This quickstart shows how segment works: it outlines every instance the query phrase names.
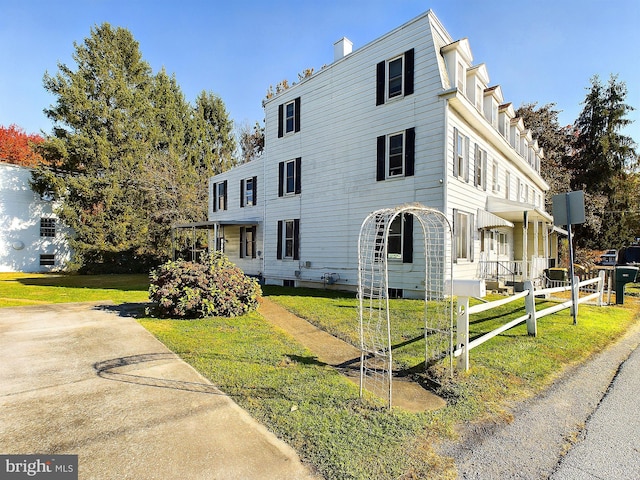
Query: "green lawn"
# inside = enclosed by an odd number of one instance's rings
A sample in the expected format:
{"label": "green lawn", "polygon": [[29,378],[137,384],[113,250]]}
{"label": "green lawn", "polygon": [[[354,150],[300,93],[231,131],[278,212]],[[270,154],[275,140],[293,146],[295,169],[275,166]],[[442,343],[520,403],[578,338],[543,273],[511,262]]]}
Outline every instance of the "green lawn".
{"label": "green lawn", "polygon": [[[638,298],[629,295],[624,306],[592,307],[581,306],[578,325],[574,326],[568,310],[539,320],[537,338],[528,336],[523,324],[470,351],[470,372],[455,373],[453,380],[444,375],[439,393],[447,398],[448,406],[438,412],[409,413],[395,409],[389,413],[379,400],[368,396],[364,403],[359,400],[358,387],[331,368],[318,362],[310,351],[280,330],[273,327],[256,312],[237,318],[212,318],[192,321],[143,318],[138,321],[170,348],[228,394],[252,415],[295,448],[302,458],[328,479],[455,478],[455,468],[450,459],[439,457],[433,448],[439,440],[455,437],[455,425],[484,420],[509,419],[509,404],[542,391],[568,366],[582,361],[602,349],[639,319],[640,303]],[[10,304],[97,300],[111,300],[117,303],[146,301],[147,282],[146,276],[88,276],[13,275],[0,274],[0,297]],[[264,291],[271,299],[355,345],[358,338],[357,302],[353,295],[315,290],[269,288]],[[425,345],[421,342],[422,302],[399,299],[393,302],[394,322],[394,343],[404,344],[394,352],[399,368],[418,365]],[[521,314],[523,303],[519,302],[471,318],[471,337],[478,336]]]}

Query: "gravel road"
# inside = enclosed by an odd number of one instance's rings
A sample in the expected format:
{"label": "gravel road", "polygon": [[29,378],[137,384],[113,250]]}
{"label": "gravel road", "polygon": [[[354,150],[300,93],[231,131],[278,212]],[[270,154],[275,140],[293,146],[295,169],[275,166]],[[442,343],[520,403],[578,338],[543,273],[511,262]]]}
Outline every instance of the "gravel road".
{"label": "gravel road", "polygon": [[[636,324],[622,339],[581,366],[571,369],[544,393],[517,406],[513,412],[513,421],[507,424],[485,425],[469,425],[462,433],[462,442],[444,445],[440,453],[455,458],[459,479],[531,479],[552,478],[556,480],[600,478],[640,478],[640,464],[638,418],[640,387],[638,369],[625,368],[625,362],[634,360],[640,363],[640,353],[632,354],[640,343],[640,324]],[[625,470],[630,476],[619,476],[615,473],[624,459],[609,455],[604,450],[599,457],[599,470],[605,474],[589,473],[583,467],[586,459],[594,458],[589,449],[603,450],[600,442],[604,440],[611,443],[610,451],[618,450],[618,441],[603,432],[594,443],[590,437],[592,423],[597,422],[601,425],[615,421],[619,432],[627,444],[633,444],[624,461],[630,462]],[[614,392],[619,399],[633,396],[634,402],[613,403],[609,405]],[[622,373],[636,376],[635,382],[620,381]],[[635,422],[625,422],[624,418],[635,411]],[[610,410],[603,419],[599,414],[604,407]],[[619,385],[633,384],[619,394]],[[581,439],[590,440],[589,445]]]}

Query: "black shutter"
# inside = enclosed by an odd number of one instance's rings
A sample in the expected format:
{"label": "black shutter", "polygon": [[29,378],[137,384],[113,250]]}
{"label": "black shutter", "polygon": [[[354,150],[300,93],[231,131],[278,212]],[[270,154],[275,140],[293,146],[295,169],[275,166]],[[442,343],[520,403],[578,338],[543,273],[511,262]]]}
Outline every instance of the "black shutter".
{"label": "black shutter", "polygon": [[453,231],[452,246],[451,251],[452,249],[452,255],[453,263],[457,263],[457,233],[459,229],[457,218],[457,214],[458,210],[453,208]]}
{"label": "black shutter", "polygon": [[479,151],[479,147],[477,143],[474,143],[474,168],[473,172],[474,182],[474,186],[478,186],[478,167],[479,161],[478,163],[480,153]]}
{"label": "black shutter", "polygon": [[283,221],[278,221],[277,224],[277,259],[282,259],[282,254],[283,232]]}
{"label": "black shutter", "polygon": [[245,206],[244,201],[244,193],[245,181],[244,179],[240,181],[240,206],[241,208]]}
{"label": "black shutter", "polygon": [[301,157],[299,157],[295,159],[295,193],[300,195],[301,191]]}
{"label": "black shutter", "polygon": [[295,105],[294,120],[294,131],[299,133],[300,129],[300,115],[301,99],[302,98],[298,97],[294,100]]}
{"label": "black shutter", "polygon": [[386,136],[378,136],[377,139],[377,181],[385,180],[386,177],[385,172],[385,158],[386,140]]}
{"label": "black shutter", "polygon": [[385,63],[384,61],[377,64],[376,73],[376,105],[384,104],[385,94]]}
{"label": "black shutter", "polygon": [[457,178],[460,174],[460,172],[458,172],[458,129],[454,127],[453,132],[453,176]]}
{"label": "black shutter", "polygon": [[257,176],[254,176],[253,179],[253,204],[254,206],[257,205]]}
{"label": "black shutter", "polygon": [[278,196],[281,197],[283,196],[283,192],[284,184],[283,186],[284,180],[284,162],[280,162],[279,165],[279,170],[278,177],[279,175],[278,182]]}
{"label": "black shutter", "polygon": [[294,260],[299,260],[299,251],[300,243],[299,239],[300,231],[300,220],[298,219],[294,219],[294,230],[293,247],[294,251],[293,252],[293,256]]}
{"label": "black shutter", "polygon": [[406,131],[405,146],[405,176],[413,176],[415,168],[415,128],[412,127]]}
{"label": "black shutter", "polygon": [[403,263],[413,263],[413,224],[414,216],[406,212],[403,217],[404,224],[403,239]]}
{"label": "black shutter", "polygon": [[213,183],[212,186],[213,207],[213,212],[217,212],[217,202],[218,204],[217,195],[217,183]]}
{"label": "black shutter", "polygon": [[257,228],[258,227],[254,226],[251,228],[252,234],[252,258],[256,258],[256,240]]}
{"label": "black shutter", "polygon": [[245,251],[246,231],[246,227],[241,227],[240,230],[240,239],[239,258],[244,258],[245,256]]}
{"label": "black shutter", "polygon": [[227,208],[228,202],[227,204],[228,181],[226,180],[222,183],[224,183],[224,210],[227,210],[228,206]]}
{"label": "black shutter", "polygon": [[283,104],[278,105],[278,138],[283,137]]}
{"label": "black shutter", "polygon": [[411,49],[405,52],[404,59],[404,95],[410,95],[414,93],[414,49]]}

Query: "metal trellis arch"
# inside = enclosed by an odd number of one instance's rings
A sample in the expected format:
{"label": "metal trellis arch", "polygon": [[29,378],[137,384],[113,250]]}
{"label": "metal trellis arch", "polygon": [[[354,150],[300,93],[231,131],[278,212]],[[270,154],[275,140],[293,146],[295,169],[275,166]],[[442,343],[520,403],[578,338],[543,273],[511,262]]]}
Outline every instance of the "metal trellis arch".
{"label": "metal trellis arch", "polygon": [[453,264],[451,256],[452,230],[449,222],[442,212],[417,204],[412,204],[378,210],[369,214],[362,224],[358,244],[359,267],[358,284],[361,353],[360,374],[360,396],[365,389],[387,398],[389,409],[392,405],[393,365],[391,336],[393,320],[389,302],[389,234],[392,223],[399,217],[405,222],[406,215],[412,215],[421,227],[424,240],[424,313],[425,369],[448,356],[450,371],[453,367],[453,304],[450,290]]}

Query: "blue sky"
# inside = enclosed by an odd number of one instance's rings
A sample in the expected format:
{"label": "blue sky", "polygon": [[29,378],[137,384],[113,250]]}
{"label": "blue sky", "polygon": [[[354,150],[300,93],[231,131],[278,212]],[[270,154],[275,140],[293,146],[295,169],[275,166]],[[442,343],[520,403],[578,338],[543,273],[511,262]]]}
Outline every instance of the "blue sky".
{"label": "blue sky", "polygon": [[[316,71],[333,61],[333,43],[344,35],[354,43],[354,51],[431,8],[454,39],[468,37],[476,64],[486,63],[492,84],[501,84],[505,99],[517,107],[524,102],[556,103],[562,125],[572,123],[579,114],[591,76],[598,74],[604,82],[612,72],[628,85],[627,103],[640,109],[640,0],[320,0],[223,1],[161,0],[76,0],[68,1],[0,0],[0,125],[17,124],[29,133],[50,132],[53,126],[41,111],[56,101],[42,86],[43,73],[57,74],[59,61],[75,70],[73,42],[81,43],[90,33],[91,27],[105,22],[131,30],[145,59],[156,73],[163,65],[169,73],[174,73],[187,99],[192,102],[202,89],[221,96],[233,121],[252,124],[264,118],[261,103],[269,87],[284,79],[296,82],[298,73],[312,66]],[[635,123],[624,132],[640,143],[640,110],[629,116]]]}

